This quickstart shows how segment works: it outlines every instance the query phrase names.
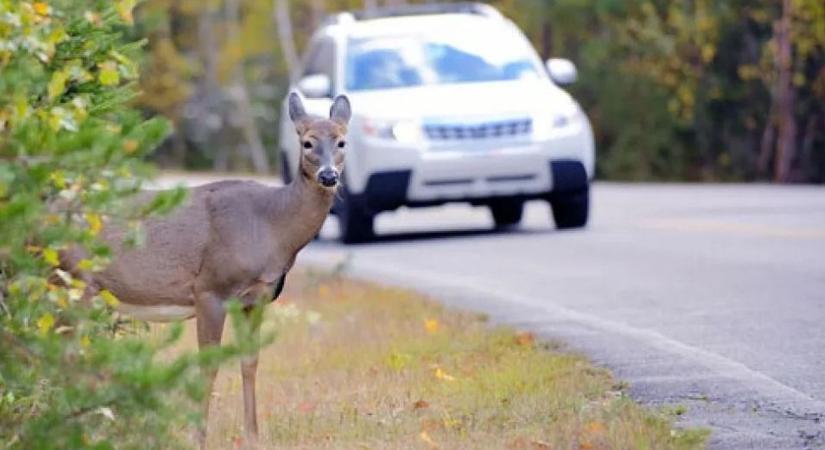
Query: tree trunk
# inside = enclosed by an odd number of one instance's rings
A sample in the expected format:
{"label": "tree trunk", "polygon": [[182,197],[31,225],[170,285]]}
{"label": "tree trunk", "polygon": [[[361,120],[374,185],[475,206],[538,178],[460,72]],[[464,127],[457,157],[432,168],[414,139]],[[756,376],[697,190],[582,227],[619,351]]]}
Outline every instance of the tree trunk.
{"label": "tree trunk", "polygon": [[292,27],[292,23],[289,12],[288,0],[274,0],[273,7],[273,21],[277,30],[280,46],[282,50],[291,82],[295,82],[297,78],[298,62],[298,58],[294,42]]}
{"label": "tree trunk", "polygon": [[551,25],[548,20],[542,23],[541,32],[541,55],[544,61],[550,58],[553,54],[552,41],[552,29]]}
{"label": "tree trunk", "polygon": [[776,91],[776,104],[778,133],[776,147],[774,169],[774,182],[785,182],[789,181],[791,165],[796,155],[796,143],[797,127],[795,115],[796,95],[792,84],[793,68],[791,29],[791,19],[793,12],[793,0],[783,0],[783,10],[782,17],[777,27],[776,38],[778,73]]}
{"label": "tree trunk", "polygon": [[[243,67],[243,60],[236,62],[233,74],[233,85],[230,92],[237,113],[244,141],[255,172],[263,174],[268,173],[269,169],[268,157],[261,139],[250,102]],[[233,45],[240,45],[239,20],[240,20],[238,0],[226,0],[225,7],[226,12],[228,41]]]}
{"label": "tree trunk", "polygon": [[[776,140],[776,115],[775,108],[772,104],[768,114],[767,122],[760,142],[760,151],[757,163],[757,169],[761,177],[762,176],[768,176],[771,172],[770,167]],[[775,97],[775,93],[772,88],[772,97]]]}
{"label": "tree trunk", "polygon": [[[218,53],[218,46],[215,40],[213,21],[214,10],[208,5],[201,10],[198,25],[199,51],[204,70],[204,76],[199,89],[203,95],[202,110],[197,112],[196,117],[197,126],[206,128],[207,144],[214,149],[213,162],[213,170],[224,172],[228,169],[228,146],[221,131],[225,128],[227,122],[221,99],[222,92],[218,82],[216,57]],[[207,120],[212,116],[216,117],[217,121]]]}

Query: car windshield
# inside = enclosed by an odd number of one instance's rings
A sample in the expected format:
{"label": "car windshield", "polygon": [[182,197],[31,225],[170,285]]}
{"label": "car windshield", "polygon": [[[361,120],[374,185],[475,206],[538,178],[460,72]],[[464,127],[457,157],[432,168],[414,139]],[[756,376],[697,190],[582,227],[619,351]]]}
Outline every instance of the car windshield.
{"label": "car windshield", "polygon": [[400,35],[349,39],[346,66],[346,89],[350,91],[373,90],[444,84],[515,80],[525,78],[535,78],[539,76],[533,61],[533,51],[524,39],[510,32],[497,32],[480,26],[470,29],[415,35]]}

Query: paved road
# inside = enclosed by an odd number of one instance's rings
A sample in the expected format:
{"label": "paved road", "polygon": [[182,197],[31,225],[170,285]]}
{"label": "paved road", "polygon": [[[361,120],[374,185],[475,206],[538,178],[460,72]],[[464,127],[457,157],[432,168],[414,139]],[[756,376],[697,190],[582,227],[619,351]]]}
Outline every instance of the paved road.
{"label": "paved road", "polygon": [[335,224],[327,223],[321,237],[299,256],[299,262],[330,265],[350,257],[350,269],[355,275],[415,288],[433,294],[452,305],[487,312],[495,320],[535,331],[548,338],[557,339],[614,371],[618,377],[630,383],[632,396],[650,405],[679,404],[689,408],[680,424],[712,427],[712,448],[825,448],[825,189],[818,187],[707,185],[702,186],[598,184],[595,188],[591,227],[583,231],[557,232],[551,226],[548,207],[541,203],[530,204],[520,231],[497,234],[489,231],[492,222],[485,209],[456,206],[425,210],[405,210],[380,216],[376,228],[386,237],[373,244],[345,247],[335,243]]}

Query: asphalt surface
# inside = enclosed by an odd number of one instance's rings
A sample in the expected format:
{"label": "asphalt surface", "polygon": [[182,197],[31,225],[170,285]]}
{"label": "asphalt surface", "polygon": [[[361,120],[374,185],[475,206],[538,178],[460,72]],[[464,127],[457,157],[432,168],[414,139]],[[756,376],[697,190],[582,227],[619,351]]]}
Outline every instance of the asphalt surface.
{"label": "asphalt surface", "polygon": [[825,187],[743,185],[656,185],[596,184],[593,194],[592,220],[587,230],[556,232],[546,203],[529,203],[521,229],[508,232],[491,232],[492,221],[486,209],[459,205],[381,214],[376,224],[381,237],[376,243],[354,246],[339,245],[333,217],[327,222],[320,238],[299,255],[299,264],[334,265],[346,261],[348,271],[355,276],[418,289],[452,306],[485,312],[495,321],[534,331],[613,370],[618,378],[627,382],[632,396],[647,405],[681,405],[687,408],[677,424],[712,428],[711,449],[825,448]]}

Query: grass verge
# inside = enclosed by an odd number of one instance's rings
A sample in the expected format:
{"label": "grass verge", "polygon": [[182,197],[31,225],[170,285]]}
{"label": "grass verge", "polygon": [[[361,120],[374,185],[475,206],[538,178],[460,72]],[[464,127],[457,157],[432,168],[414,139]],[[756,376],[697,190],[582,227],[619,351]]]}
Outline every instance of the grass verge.
{"label": "grass verge", "polygon": [[[532,334],[490,327],[483,316],[449,310],[416,293],[349,280],[336,274],[299,271],[291,275],[282,299],[268,308],[266,326],[277,331],[276,341],[261,352],[257,386],[262,448],[315,449],[680,449],[704,448],[707,431],[673,429],[671,417],[644,409],[628,398],[607,370],[594,367],[584,359],[535,340]],[[218,379],[210,424],[210,448],[240,447],[242,433],[241,377],[236,367],[223,367]],[[194,327],[191,323],[183,345],[195,345]]]}

